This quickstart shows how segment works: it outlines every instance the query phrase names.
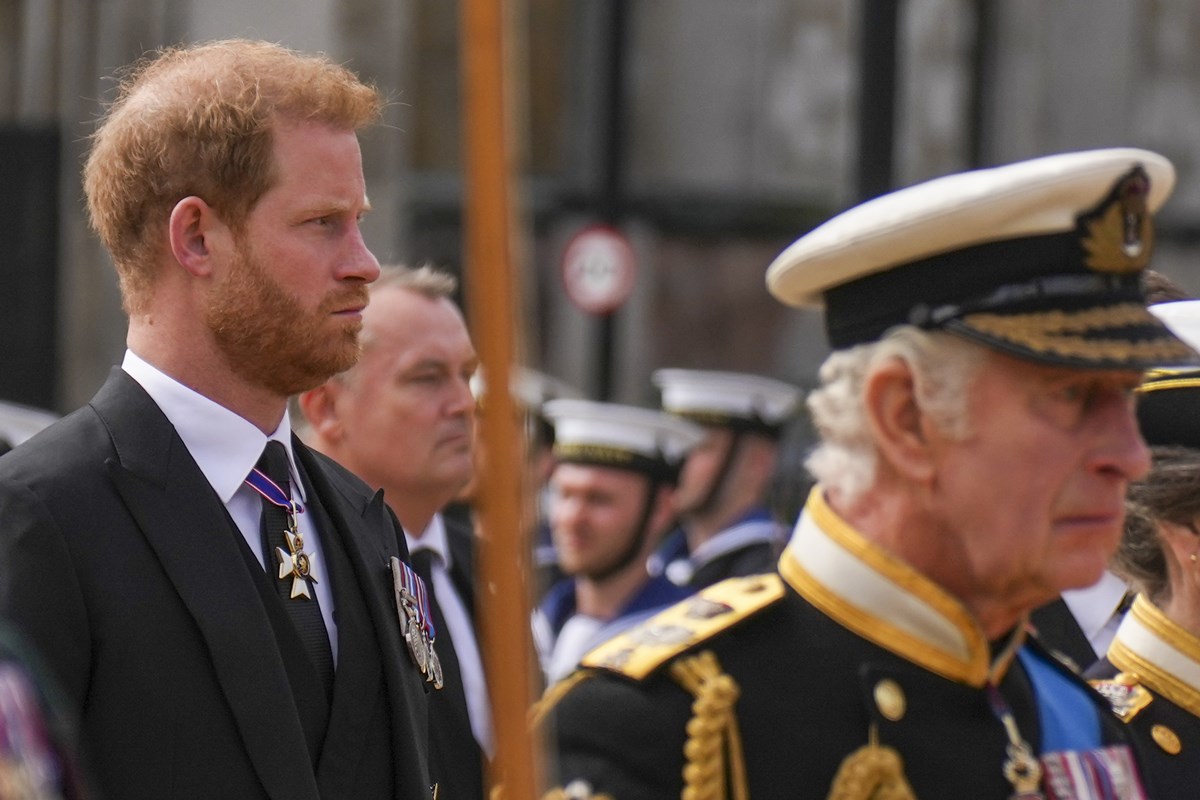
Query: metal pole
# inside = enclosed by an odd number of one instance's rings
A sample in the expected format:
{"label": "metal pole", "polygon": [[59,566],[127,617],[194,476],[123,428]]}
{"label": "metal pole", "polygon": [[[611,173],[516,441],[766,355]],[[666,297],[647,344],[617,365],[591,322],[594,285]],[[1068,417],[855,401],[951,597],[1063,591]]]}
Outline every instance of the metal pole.
{"label": "metal pole", "polygon": [[863,201],[887,192],[895,186],[893,173],[895,125],[898,9],[901,0],[862,0],[860,48],[860,77],[857,200]]}
{"label": "metal pole", "polygon": [[[625,134],[625,57],[628,17],[627,0],[609,0],[606,44],[607,75],[602,102],[604,126],[600,139],[602,172],[600,193],[597,201],[598,215],[603,222],[616,227],[623,213],[624,144]],[[597,397],[602,400],[610,400],[613,395],[613,375],[615,363],[615,332],[617,310],[602,316],[599,321],[599,337],[597,353]]]}

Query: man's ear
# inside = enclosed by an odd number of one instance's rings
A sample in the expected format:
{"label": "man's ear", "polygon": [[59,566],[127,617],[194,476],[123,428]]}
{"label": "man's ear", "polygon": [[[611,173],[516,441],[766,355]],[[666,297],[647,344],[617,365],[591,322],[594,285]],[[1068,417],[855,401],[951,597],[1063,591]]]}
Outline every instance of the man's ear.
{"label": "man's ear", "polygon": [[902,476],[917,481],[930,481],[935,473],[936,429],[917,402],[914,376],[910,364],[896,357],[878,367],[868,375],[864,388],[864,399],[866,420],[881,460]]}
{"label": "man's ear", "polygon": [[297,400],[300,407],[313,431],[328,443],[339,443],[344,436],[344,430],[337,407],[337,395],[340,388],[333,380],[300,394]]}
{"label": "man's ear", "polygon": [[647,530],[653,532],[655,536],[660,537],[669,531],[667,529],[675,519],[677,511],[675,500],[676,486],[660,484],[654,488],[653,507],[647,523]]}
{"label": "man's ear", "polygon": [[204,200],[195,196],[189,196],[180,200],[172,210],[169,220],[169,241],[172,253],[177,263],[194,276],[203,277],[212,274],[214,267],[212,258],[215,250],[232,241],[231,233],[214,211]]}

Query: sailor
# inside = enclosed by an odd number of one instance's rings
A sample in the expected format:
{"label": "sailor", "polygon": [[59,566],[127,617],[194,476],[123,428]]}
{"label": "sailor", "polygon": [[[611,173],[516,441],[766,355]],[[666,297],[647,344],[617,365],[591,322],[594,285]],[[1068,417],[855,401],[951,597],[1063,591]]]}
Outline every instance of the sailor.
{"label": "sailor", "polygon": [[651,574],[661,571],[675,584],[700,589],[727,578],[773,571],[787,538],[788,527],[768,510],[765,498],[777,466],[780,438],[795,415],[803,392],[789,383],[755,375],[701,370],[661,369],[651,377],[660,390],[664,410],[699,424],[706,430],[705,440],[689,454],[681,473],[677,501],[681,523],[649,561]]}
{"label": "sailor", "polygon": [[554,451],[556,464],[551,475],[550,527],[560,566],[567,577],[552,587],[534,614],[534,637],[546,676],[551,681],[565,677],[591,647],[689,594],[663,577],[651,578],[645,568],[647,558],[659,544],[675,516],[674,488],[685,454],[704,437],[700,427],[656,410],[581,400],[562,399],[548,402],[543,411],[555,428]]}
{"label": "sailor", "polygon": [[1120,539],[1124,492],[1150,465],[1130,401],[1145,368],[1194,355],[1145,310],[1139,276],[1152,254],[1153,218],[1174,184],[1171,163],[1153,152],[1124,148],[1064,154],[936,179],[854,207],[802,237],[777,258],[766,273],[770,292],[789,305],[822,303],[832,351],[807,402],[821,441],[807,463],[817,482],[779,564],[779,574],[730,579],[687,599],[587,654],[579,671],[548,692],[539,711],[556,746],[556,797],[668,798],[1115,798],[1145,798],[1126,731],[1081,679],[1028,636],[1027,614],[1065,589],[1095,583]]}

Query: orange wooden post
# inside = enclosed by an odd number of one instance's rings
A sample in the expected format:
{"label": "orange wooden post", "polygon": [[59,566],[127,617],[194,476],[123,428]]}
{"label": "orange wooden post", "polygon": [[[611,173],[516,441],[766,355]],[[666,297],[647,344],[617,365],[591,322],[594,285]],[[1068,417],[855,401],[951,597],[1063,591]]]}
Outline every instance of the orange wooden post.
{"label": "orange wooden post", "polygon": [[517,278],[518,240],[513,212],[514,132],[511,104],[510,33],[504,0],[462,0],[461,8],[465,182],[466,276],[471,327],[487,386],[481,429],[485,468],[480,477],[477,512],[480,516],[479,593],[484,661],[493,707],[497,748],[490,784],[503,786],[506,800],[529,800],[538,796],[535,761],[540,752],[526,723],[535,685],[530,626],[529,549],[522,500],[524,467],[522,430],[509,388],[510,367],[515,359],[518,328],[515,318],[519,288]]}

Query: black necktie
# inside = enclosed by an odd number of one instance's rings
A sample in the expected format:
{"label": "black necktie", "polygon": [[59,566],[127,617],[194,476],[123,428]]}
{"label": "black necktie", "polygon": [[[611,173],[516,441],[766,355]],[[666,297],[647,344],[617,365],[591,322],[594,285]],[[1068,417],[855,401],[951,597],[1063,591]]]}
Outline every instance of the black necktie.
{"label": "black necktie", "polygon": [[[329,638],[312,582],[305,578],[311,599],[303,597],[292,597],[293,576],[279,577],[280,558],[276,555],[278,547],[285,553],[291,553],[285,534],[289,527],[289,516],[287,510],[262,497],[261,531],[267,572],[280,597],[305,650],[317,671],[330,698],[332,692],[334,668]],[[288,458],[283,444],[277,441],[269,441],[256,467],[280,487],[286,496],[291,497]],[[306,543],[304,550],[311,553],[311,545]]]}
{"label": "black necktie", "polygon": [[430,602],[436,634],[435,648],[443,670],[443,690],[451,693],[465,711],[466,705],[465,691],[462,681],[461,671],[449,629],[435,592],[431,573],[433,559],[437,557],[429,548],[419,548],[412,553],[411,558],[413,569],[425,583]]}

